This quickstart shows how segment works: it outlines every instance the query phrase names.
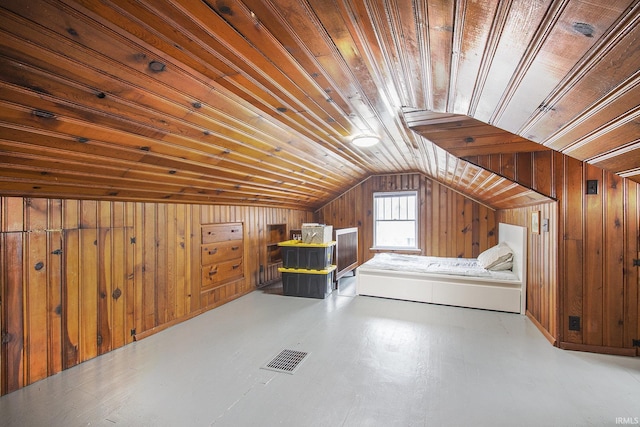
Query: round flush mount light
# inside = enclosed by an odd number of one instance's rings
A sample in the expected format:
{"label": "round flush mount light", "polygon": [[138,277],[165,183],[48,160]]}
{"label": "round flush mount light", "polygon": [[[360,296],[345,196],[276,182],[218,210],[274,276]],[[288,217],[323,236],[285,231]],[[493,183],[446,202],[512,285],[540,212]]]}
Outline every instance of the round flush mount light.
{"label": "round flush mount light", "polygon": [[362,147],[370,147],[376,144],[380,141],[378,137],[376,136],[358,136],[353,139],[352,142],[355,146]]}

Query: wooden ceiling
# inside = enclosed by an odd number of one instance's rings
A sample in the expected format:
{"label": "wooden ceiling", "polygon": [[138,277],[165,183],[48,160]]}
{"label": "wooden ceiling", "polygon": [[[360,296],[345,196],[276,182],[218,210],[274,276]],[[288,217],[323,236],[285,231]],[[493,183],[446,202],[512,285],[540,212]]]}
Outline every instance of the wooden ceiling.
{"label": "wooden ceiling", "polygon": [[425,110],[405,112],[405,120],[410,128],[455,156],[460,158],[501,153],[510,153],[544,151],[550,149],[520,136],[487,124],[471,117],[457,114],[437,113]]}
{"label": "wooden ceiling", "polygon": [[[277,206],[316,209],[371,174],[419,171],[496,209],[536,203],[547,198],[455,156],[554,149],[640,182],[640,37],[638,1],[460,0],[178,0],[104,1],[88,0],[0,0],[0,195]],[[378,135],[382,141],[372,148],[355,148],[351,138],[365,134]]]}

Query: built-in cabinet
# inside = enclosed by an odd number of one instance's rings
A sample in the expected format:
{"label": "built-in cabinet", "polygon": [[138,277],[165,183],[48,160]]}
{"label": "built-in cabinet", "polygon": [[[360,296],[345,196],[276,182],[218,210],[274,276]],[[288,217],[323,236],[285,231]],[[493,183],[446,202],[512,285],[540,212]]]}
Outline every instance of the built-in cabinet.
{"label": "built-in cabinet", "polygon": [[281,250],[277,243],[287,240],[287,224],[267,224],[267,262],[269,265],[278,264],[282,262]]}
{"label": "built-in cabinet", "polygon": [[201,293],[213,291],[216,287],[223,286],[234,281],[243,279],[244,275],[243,260],[244,245],[243,238],[243,225],[239,223],[225,223],[221,224],[202,224],[201,242]]}

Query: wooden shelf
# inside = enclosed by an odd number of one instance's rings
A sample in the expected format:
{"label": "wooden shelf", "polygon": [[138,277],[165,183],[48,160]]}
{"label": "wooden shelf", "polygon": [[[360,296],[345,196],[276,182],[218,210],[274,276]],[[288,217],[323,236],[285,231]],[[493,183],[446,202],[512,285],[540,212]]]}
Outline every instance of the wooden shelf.
{"label": "wooden shelf", "polygon": [[282,262],[281,250],[277,243],[282,241],[287,240],[287,224],[267,224],[267,262],[269,265],[276,264]]}

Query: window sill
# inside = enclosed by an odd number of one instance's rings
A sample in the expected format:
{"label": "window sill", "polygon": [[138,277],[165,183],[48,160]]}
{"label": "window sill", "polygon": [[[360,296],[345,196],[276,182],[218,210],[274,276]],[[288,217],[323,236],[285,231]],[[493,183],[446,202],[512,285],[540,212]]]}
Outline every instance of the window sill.
{"label": "window sill", "polygon": [[422,253],[422,250],[419,248],[409,248],[389,247],[373,247],[369,248],[370,251],[379,252],[392,252],[413,253]]}

